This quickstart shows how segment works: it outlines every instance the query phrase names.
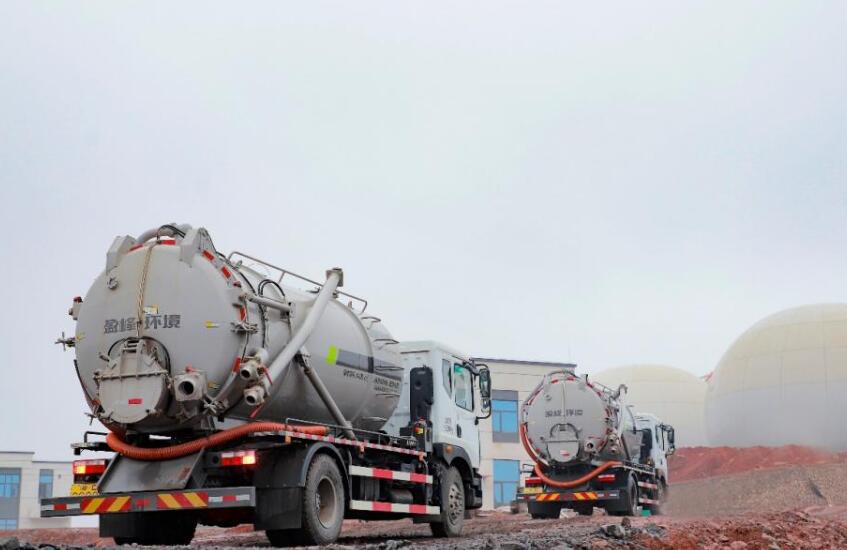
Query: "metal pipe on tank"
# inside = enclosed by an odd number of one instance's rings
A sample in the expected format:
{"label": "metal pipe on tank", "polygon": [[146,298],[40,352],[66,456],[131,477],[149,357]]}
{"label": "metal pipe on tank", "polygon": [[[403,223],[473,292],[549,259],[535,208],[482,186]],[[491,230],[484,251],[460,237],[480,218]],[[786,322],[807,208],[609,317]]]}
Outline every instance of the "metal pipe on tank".
{"label": "metal pipe on tank", "polygon": [[257,295],[251,295],[247,297],[248,300],[257,304],[284,312],[290,312],[290,306],[280,301]]}
{"label": "metal pipe on tank", "polygon": [[300,350],[316,326],[335,291],[342,279],[342,271],[339,267],[327,271],[327,279],[316,297],[311,309],[286,346],[272,362],[268,368],[268,374],[273,381],[279,379],[294,357]]}
{"label": "metal pipe on tank", "polygon": [[[308,314],[290,340],[268,368],[269,380],[282,380],[286,369],[311,334],[320,319],[335,291],[342,281],[343,273],[339,267],[327,271],[327,279],[315,299]],[[349,439],[356,439],[350,422],[346,419],[317,373],[306,364],[303,364],[303,370],[327,408],[337,423],[345,428],[345,433]],[[268,390],[268,395],[273,385]],[[251,395],[251,399],[256,397]]]}

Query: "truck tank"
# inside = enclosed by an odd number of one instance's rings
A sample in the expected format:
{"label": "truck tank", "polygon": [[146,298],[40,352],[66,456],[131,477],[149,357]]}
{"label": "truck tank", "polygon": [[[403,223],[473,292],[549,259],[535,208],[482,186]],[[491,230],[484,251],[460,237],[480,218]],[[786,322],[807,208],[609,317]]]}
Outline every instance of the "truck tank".
{"label": "truck tank", "polygon": [[548,373],[523,403],[521,409],[521,434],[528,452],[535,460],[549,467],[558,468],[577,464],[626,459],[637,453],[638,443],[632,413],[621,402],[626,390],[625,386],[613,390],[589,380],[587,375],[577,376],[572,368]]}
{"label": "truck tank", "polygon": [[[75,347],[77,372],[93,415],[113,430],[164,435],[259,420],[340,423],[327,401],[333,401],[351,427],[379,431],[399,402],[403,371],[396,343],[379,318],[365,313],[366,301],[326,286],[343,284],[341,270],[330,270],[326,284],[311,281],[257,259],[236,252],[226,258],[216,250],[206,229],[170,223],[135,237],[117,237],[106,254],[106,265],[83,299],[76,297],[70,312],[77,321],[74,337],[59,341]],[[309,373],[317,374],[322,384],[311,381]],[[289,281],[308,287],[304,290],[288,285]],[[331,398],[321,395],[319,384]]]}

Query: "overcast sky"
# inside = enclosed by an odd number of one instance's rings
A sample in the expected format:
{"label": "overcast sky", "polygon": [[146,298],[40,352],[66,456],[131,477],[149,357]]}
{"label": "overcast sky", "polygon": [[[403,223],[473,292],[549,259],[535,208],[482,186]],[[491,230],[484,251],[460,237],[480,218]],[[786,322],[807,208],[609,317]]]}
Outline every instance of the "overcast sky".
{"label": "overcast sky", "polygon": [[174,220],[208,228],[219,250],[241,249],[318,278],[330,266],[344,267],[346,290],[366,297],[398,339],[436,339],[480,356],[577,362],[589,372],[633,362],[664,363],[701,375],[711,371],[734,338],[759,318],[788,306],[847,300],[847,39],[845,2],[686,2],[620,3],[588,8],[586,2],[309,3],[255,2],[230,9],[208,2],[5,2],[0,3],[0,209],[2,272],[0,449],[35,450],[41,458],[64,458],[85,427],[84,402],[68,353],[52,343],[61,331],[75,332],[67,309],[103,268],[111,239]]}

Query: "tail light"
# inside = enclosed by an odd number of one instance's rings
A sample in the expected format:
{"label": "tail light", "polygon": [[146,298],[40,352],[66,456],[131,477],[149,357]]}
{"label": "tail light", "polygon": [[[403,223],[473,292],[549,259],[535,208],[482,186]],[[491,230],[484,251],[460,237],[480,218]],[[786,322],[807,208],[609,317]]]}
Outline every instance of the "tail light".
{"label": "tail light", "polygon": [[538,477],[528,477],[525,481],[525,486],[538,486],[543,484],[542,479]]}
{"label": "tail light", "polygon": [[610,483],[614,482],[616,478],[615,474],[602,474],[597,477],[598,482],[603,483]]}
{"label": "tail light", "polygon": [[104,473],[108,464],[108,460],[104,459],[97,460],[81,460],[73,462],[73,473],[75,481],[81,481],[83,478],[98,477]]}
{"label": "tail light", "polygon": [[220,465],[225,467],[244,466],[251,466],[257,464],[257,455],[255,450],[244,450],[240,451],[223,452],[220,456]]}

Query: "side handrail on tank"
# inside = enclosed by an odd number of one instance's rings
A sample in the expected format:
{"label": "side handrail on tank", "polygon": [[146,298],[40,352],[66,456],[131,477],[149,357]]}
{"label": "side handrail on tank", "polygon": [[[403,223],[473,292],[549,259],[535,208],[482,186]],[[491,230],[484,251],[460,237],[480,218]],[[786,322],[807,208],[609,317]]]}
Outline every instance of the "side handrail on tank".
{"label": "side handrail on tank", "polygon": [[[227,261],[232,263],[234,256],[253,261],[280,272],[280,276],[277,280],[278,283],[281,283],[286,274],[314,285],[321,289],[325,283],[321,283],[270,263],[255,257],[239,251],[233,251],[227,257]],[[363,304],[362,308],[359,312],[360,316],[366,310],[368,303],[366,299],[356,296],[340,290],[336,290],[337,293],[359,302]],[[236,264],[238,265],[243,263],[240,259]]]}

